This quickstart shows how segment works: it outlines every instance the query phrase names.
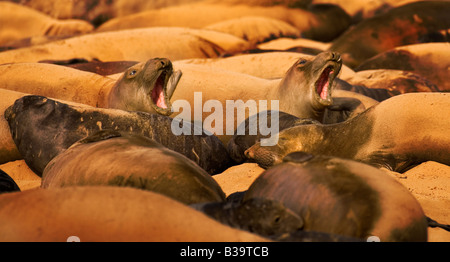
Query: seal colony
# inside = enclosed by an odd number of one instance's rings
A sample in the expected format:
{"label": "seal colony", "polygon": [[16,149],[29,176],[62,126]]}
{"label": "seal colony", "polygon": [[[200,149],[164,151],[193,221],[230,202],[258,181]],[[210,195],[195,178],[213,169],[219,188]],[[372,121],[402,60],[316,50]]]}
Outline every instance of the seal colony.
{"label": "seal colony", "polygon": [[0,241],[72,241],[74,234],[82,241],[228,241],[365,242],[375,237],[381,241],[450,241],[448,219],[450,199],[450,163],[448,71],[448,1],[384,0],[362,4],[357,1],[327,0],[173,0],[155,3],[141,0],[81,1],[63,4],[58,1],[25,0],[18,4],[1,2],[0,19],[4,27],[0,34],[0,212]]}

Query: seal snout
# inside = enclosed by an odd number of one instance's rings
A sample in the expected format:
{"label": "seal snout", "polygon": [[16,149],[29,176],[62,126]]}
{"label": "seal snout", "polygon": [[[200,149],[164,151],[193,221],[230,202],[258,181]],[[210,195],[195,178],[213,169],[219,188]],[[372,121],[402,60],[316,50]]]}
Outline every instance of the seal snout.
{"label": "seal snout", "polygon": [[331,54],[331,59],[329,59],[338,63],[342,63],[342,59],[339,53],[335,52],[330,52]]}
{"label": "seal snout", "polygon": [[247,159],[252,160],[258,164],[262,168],[266,169],[275,164],[276,164],[276,159],[275,155],[271,152],[262,148],[259,144],[255,144],[244,152],[245,155]]}

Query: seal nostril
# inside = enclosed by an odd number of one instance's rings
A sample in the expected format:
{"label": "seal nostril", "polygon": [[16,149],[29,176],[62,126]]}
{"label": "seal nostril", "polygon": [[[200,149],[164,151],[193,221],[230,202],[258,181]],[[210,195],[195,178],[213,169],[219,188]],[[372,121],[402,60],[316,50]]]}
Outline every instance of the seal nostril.
{"label": "seal nostril", "polygon": [[249,159],[253,158],[254,155],[253,154],[248,148],[246,151],[245,149],[244,155],[247,156],[245,157]]}

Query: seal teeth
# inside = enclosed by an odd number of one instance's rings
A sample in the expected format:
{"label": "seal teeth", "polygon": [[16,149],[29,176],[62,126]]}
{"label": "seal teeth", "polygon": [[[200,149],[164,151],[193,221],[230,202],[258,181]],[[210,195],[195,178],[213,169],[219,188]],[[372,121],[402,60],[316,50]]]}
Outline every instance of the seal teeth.
{"label": "seal teeth", "polygon": [[182,75],[182,72],[179,70],[173,72],[168,81],[166,90],[167,96],[169,100],[171,99],[179,81]]}

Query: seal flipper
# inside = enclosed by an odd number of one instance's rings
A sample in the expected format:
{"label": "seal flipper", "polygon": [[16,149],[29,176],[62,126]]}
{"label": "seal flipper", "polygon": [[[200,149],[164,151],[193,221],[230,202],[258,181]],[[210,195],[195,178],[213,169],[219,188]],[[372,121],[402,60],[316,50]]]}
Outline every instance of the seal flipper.
{"label": "seal flipper", "polygon": [[12,192],[21,191],[19,187],[16,183],[7,173],[0,169],[0,194],[3,193]]}
{"label": "seal flipper", "polygon": [[342,122],[353,117],[362,112],[366,109],[363,103],[359,99],[350,97],[333,97],[333,104],[326,108],[322,123],[326,124],[330,124]]}
{"label": "seal flipper", "polygon": [[428,227],[437,228],[435,227],[441,228],[445,230],[450,232],[450,225],[441,224],[436,221],[432,219],[427,216],[426,217],[428,223]]}

